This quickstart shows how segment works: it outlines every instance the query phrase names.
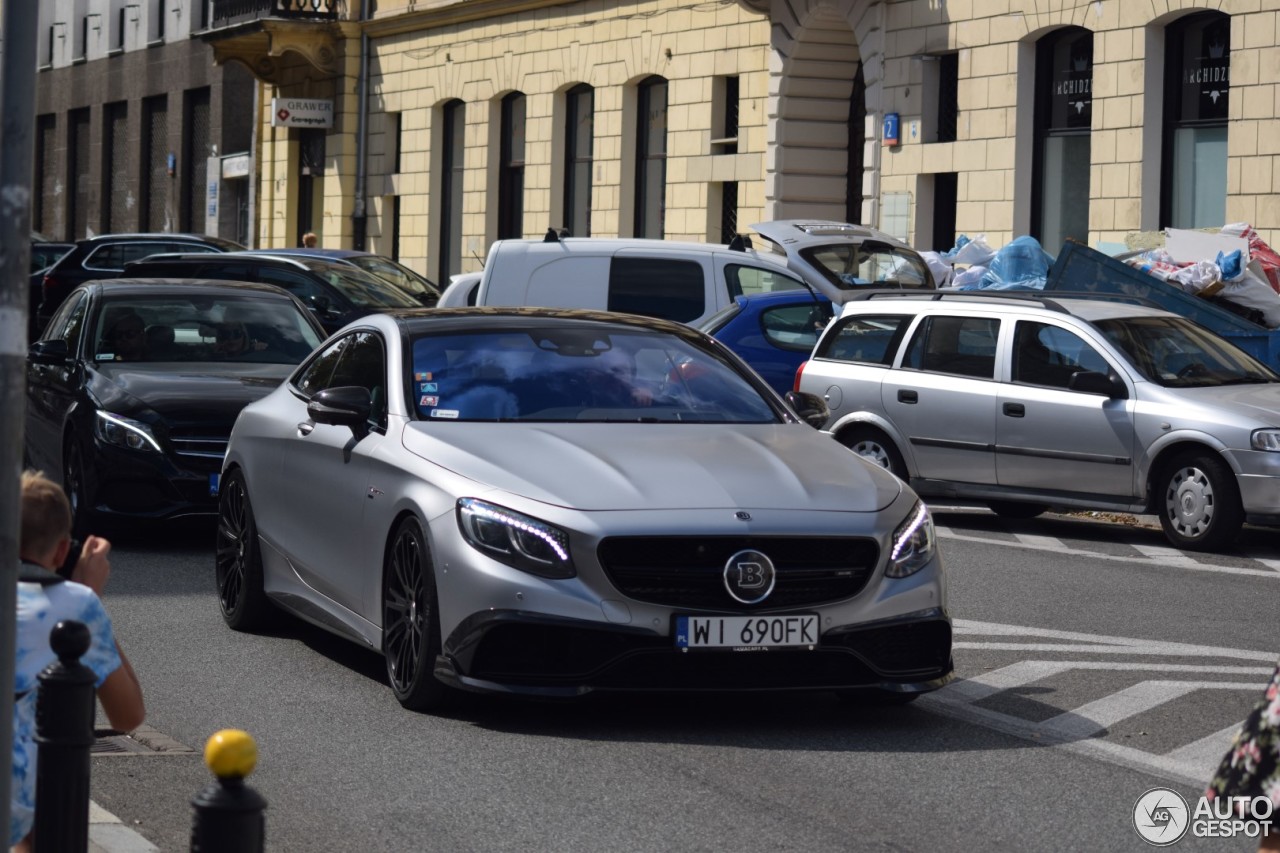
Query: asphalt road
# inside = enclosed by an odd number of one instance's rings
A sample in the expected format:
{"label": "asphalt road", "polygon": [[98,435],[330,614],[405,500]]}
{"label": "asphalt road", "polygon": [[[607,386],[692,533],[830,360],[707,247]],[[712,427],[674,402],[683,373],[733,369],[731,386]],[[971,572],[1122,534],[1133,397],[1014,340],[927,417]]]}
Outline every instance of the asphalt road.
{"label": "asphalt road", "polygon": [[[826,695],[602,697],[570,704],[472,699],[445,716],[416,715],[400,709],[383,682],[381,658],[290,618],[269,635],[235,634],[220,622],[212,585],[211,529],[173,528],[160,538],[117,540],[107,604],[141,679],[160,753],[101,754],[93,759],[92,798],[165,851],[188,849],[192,796],[211,781],[198,753],[208,735],[224,727],[244,728],[257,738],[260,764],[248,782],[268,799],[267,848],[274,851],[923,850],[1145,850],[1133,827],[1134,803],[1151,787],[1168,786],[1194,802],[1232,732],[1258,698],[1278,654],[1274,601],[1280,588],[1280,542],[1272,532],[1248,530],[1233,554],[1205,557],[1170,551],[1157,530],[1072,518],[1005,522],[987,513],[936,511],[949,577],[960,681],[905,708],[861,708]],[[1183,838],[1178,850],[1256,850],[1256,841]]]}

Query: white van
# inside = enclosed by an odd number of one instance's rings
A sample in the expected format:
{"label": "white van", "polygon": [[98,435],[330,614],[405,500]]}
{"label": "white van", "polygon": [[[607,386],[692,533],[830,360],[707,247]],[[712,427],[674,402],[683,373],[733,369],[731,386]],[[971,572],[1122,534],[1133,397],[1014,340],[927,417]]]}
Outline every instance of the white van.
{"label": "white van", "polygon": [[478,282],[474,274],[462,274],[443,294],[437,307],[486,306],[533,306],[591,308],[652,316],[695,325],[735,301],[738,296],[797,289],[816,291],[839,303],[853,290],[868,287],[933,288],[925,261],[904,243],[874,230],[842,223],[790,220],[754,225],[768,248],[755,250],[749,237],[739,237],[727,245],[630,238],[562,238],[552,228],[542,240],[513,239],[496,241],[491,247]]}

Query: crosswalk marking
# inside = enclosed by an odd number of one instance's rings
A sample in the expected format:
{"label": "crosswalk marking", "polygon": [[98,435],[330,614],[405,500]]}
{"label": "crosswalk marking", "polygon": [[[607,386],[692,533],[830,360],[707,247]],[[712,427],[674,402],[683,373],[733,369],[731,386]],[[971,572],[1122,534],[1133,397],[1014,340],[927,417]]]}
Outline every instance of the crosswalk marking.
{"label": "crosswalk marking", "polygon": [[1265,683],[1230,683],[1210,681],[1171,681],[1154,680],[1140,682],[1129,687],[1051,718],[1043,723],[1043,728],[1059,735],[1064,739],[1088,738],[1103,732],[1112,725],[1198,690],[1207,689],[1234,689],[1260,691]]}
{"label": "crosswalk marking", "polygon": [[1225,754],[1232,743],[1235,735],[1240,729],[1241,724],[1237,723],[1189,744],[1178,748],[1166,754],[1168,759],[1193,766],[1202,766],[1213,769]]}

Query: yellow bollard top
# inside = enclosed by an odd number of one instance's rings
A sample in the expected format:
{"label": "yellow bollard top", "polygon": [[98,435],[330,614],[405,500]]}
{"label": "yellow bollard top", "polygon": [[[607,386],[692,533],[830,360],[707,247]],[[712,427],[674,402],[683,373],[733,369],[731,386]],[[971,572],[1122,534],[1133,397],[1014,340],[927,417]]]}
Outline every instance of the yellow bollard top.
{"label": "yellow bollard top", "polygon": [[257,750],[255,741],[247,732],[235,729],[225,729],[217,732],[207,740],[204,752],[205,763],[214,774],[221,779],[247,777],[255,768],[257,757]]}

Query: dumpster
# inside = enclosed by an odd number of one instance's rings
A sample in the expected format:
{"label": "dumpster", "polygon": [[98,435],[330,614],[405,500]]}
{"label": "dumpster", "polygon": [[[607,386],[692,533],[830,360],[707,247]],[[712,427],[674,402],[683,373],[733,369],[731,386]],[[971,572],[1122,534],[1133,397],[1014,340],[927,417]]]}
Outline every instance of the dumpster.
{"label": "dumpster", "polygon": [[1274,369],[1280,370],[1280,331],[1274,331],[1206,298],[1192,294],[1076,241],[1068,241],[1049,270],[1044,290],[1063,296],[1074,294],[1133,298],[1188,318],[1229,340],[1243,350]]}

